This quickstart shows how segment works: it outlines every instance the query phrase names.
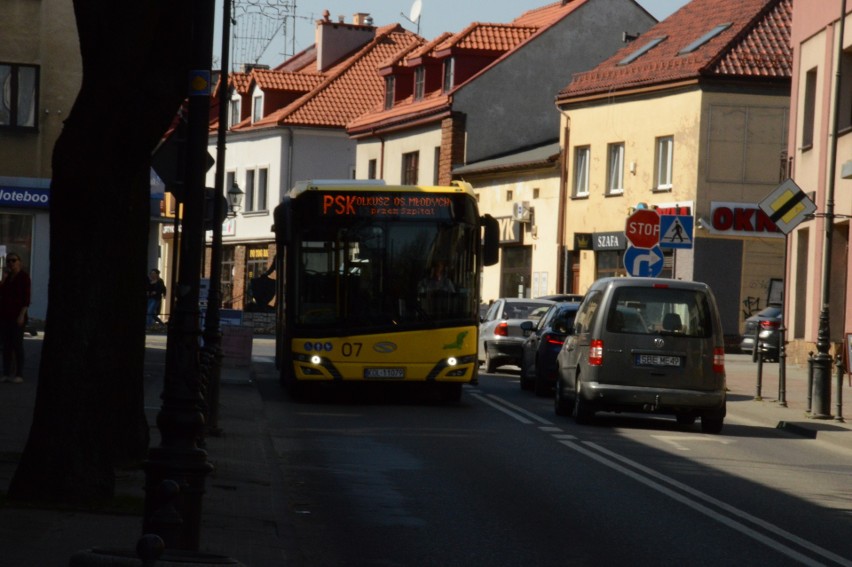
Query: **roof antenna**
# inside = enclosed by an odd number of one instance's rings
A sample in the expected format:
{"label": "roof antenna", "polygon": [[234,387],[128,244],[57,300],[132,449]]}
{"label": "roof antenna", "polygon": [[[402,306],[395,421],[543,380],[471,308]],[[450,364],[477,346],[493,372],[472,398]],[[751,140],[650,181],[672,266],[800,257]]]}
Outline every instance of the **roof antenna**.
{"label": "roof antenna", "polygon": [[407,16],[403,13],[399,14],[410,22],[417,25],[416,32],[419,36],[420,32],[420,21],[422,9],[422,0],[415,0],[412,5],[409,16]]}

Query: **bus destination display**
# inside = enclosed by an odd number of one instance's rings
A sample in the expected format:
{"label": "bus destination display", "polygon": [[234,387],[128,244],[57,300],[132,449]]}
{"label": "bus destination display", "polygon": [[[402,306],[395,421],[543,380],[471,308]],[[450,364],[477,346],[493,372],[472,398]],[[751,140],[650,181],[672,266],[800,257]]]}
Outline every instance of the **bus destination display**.
{"label": "bus destination display", "polygon": [[374,193],[370,194],[326,194],[322,195],[320,212],[322,216],[340,217],[394,217],[417,218],[452,218],[453,199],[449,196],[443,195],[417,194],[393,194]]}

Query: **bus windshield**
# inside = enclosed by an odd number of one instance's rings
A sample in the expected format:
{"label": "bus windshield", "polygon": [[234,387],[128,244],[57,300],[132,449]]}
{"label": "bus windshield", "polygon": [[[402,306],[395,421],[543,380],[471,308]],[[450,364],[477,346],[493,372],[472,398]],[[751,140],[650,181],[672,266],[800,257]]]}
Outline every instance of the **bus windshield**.
{"label": "bus windshield", "polygon": [[350,333],[375,327],[398,326],[411,329],[473,321],[478,314],[476,294],[478,226],[475,221],[473,204],[464,198],[454,196],[448,214],[401,217],[394,215],[367,215],[344,218],[294,214],[293,263],[292,299],[293,322],[300,328]]}

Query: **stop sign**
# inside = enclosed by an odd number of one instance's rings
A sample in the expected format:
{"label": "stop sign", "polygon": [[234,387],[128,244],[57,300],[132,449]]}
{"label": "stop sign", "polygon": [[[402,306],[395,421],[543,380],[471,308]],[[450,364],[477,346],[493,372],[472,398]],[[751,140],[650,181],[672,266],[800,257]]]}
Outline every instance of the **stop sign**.
{"label": "stop sign", "polygon": [[658,214],[655,210],[647,209],[638,209],[627,218],[625,230],[625,235],[632,245],[639,248],[652,248],[659,243],[660,219]]}

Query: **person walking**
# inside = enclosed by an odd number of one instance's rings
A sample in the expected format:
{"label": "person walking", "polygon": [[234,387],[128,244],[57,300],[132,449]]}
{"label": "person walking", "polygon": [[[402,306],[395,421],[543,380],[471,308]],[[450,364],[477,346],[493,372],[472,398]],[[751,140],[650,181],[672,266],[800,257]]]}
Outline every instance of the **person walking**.
{"label": "person walking", "polygon": [[147,327],[150,327],[155,321],[160,324],[165,324],[159,316],[161,309],[162,301],[166,294],[166,287],[158,269],[152,269],[149,274],[149,280],[147,284]]}
{"label": "person walking", "polygon": [[0,338],[2,345],[3,382],[22,383],[23,377],[24,361],[23,335],[28,318],[27,314],[31,296],[31,280],[29,276],[22,268],[20,256],[14,253],[8,253],[6,257],[6,267],[0,287]]}

